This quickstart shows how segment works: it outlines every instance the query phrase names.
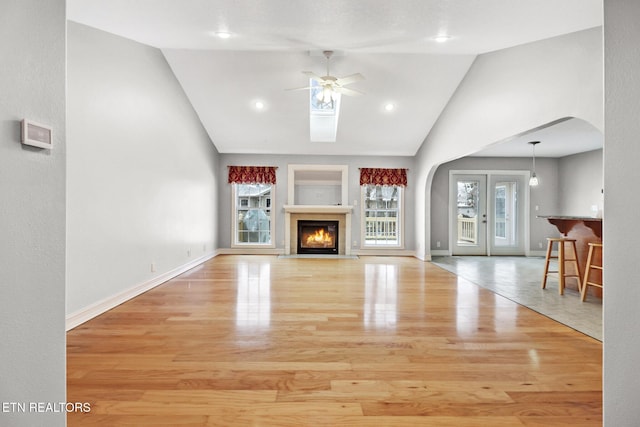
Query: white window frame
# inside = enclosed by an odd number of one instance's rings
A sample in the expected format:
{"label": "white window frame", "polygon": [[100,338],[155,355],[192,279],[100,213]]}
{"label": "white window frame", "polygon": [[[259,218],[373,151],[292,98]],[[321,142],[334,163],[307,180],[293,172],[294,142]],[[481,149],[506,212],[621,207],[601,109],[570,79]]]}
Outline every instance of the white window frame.
{"label": "white window frame", "polygon": [[276,184],[264,184],[271,186],[270,203],[269,209],[270,213],[270,242],[266,243],[252,242],[238,242],[238,223],[237,219],[238,215],[238,196],[237,191],[238,185],[244,185],[241,183],[233,183],[231,194],[232,199],[231,206],[231,248],[275,248],[275,222],[276,224],[275,198]]}
{"label": "white window frame", "polygon": [[361,185],[361,202],[360,204],[361,208],[360,212],[361,216],[361,248],[366,249],[404,249],[404,190],[405,190],[403,186],[395,186],[398,190],[398,198],[399,196],[397,211],[398,209],[397,220],[397,229],[396,233],[398,237],[397,243],[389,244],[367,244],[366,237],[366,193],[365,189],[366,185]]}

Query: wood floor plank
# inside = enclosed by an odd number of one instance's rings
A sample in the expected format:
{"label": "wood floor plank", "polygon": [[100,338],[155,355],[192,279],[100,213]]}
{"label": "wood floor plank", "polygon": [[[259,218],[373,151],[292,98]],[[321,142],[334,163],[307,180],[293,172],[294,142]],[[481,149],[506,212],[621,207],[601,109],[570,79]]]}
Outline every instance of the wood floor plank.
{"label": "wood floor plank", "polygon": [[[517,427],[525,426],[518,417],[436,417],[402,416],[365,417],[361,416],[307,416],[301,414],[294,417],[282,416],[271,417],[256,424],[255,418],[243,416],[230,418],[224,417],[212,417],[207,425],[209,427],[247,427],[259,425],[268,425],[282,427],[384,427],[388,426],[401,427]],[[562,424],[553,424],[553,426],[562,426]]]}
{"label": "wood floor plank", "polygon": [[281,259],[274,256],[227,256],[217,257],[67,332],[67,400],[91,403],[90,413],[69,413],[68,426],[334,426],[439,426],[594,426],[602,423],[602,343],[430,264],[408,257],[363,257],[359,259]]}

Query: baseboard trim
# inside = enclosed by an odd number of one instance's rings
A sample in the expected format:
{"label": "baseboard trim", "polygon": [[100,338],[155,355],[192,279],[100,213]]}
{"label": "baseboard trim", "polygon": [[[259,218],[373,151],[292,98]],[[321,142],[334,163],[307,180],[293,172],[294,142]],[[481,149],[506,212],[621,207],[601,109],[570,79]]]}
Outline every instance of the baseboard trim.
{"label": "baseboard trim", "polygon": [[192,261],[142,283],[136,285],[129,289],[90,305],[66,316],[66,332],[105,312],[167,281],[172,279],[185,272],[217,256],[219,251],[205,255]]}
{"label": "baseboard trim", "polygon": [[445,250],[440,249],[436,250],[431,250],[431,255],[434,256],[450,256],[450,254],[449,250]]}
{"label": "baseboard trim", "polygon": [[351,255],[364,256],[400,256],[415,257],[415,251],[403,249],[359,249],[355,250],[351,250]]}
{"label": "baseboard trim", "polygon": [[221,248],[216,252],[220,255],[284,255],[284,249],[270,248]]}

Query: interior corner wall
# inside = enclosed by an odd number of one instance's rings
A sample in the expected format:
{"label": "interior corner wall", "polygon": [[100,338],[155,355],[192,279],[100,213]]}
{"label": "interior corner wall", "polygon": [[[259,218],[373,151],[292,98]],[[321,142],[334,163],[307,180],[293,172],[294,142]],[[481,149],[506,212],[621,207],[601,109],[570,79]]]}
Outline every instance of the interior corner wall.
{"label": "interior corner wall", "polygon": [[565,215],[587,216],[602,215],[603,209],[603,150],[601,149],[559,158],[559,209],[558,214]]}
{"label": "interior corner wall", "polygon": [[216,248],[218,154],[160,50],[80,24],[68,22],[68,249],[67,316],[149,282],[174,270],[212,254]]}
{"label": "interior corner wall", "polygon": [[638,313],[640,266],[637,247],[640,240],[640,230],[637,226],[636,214],[640,209],[640,200],[635,193],[635,186],[640,179],[638,134],[640,136],[640,81],[637,76],[640,65],[640,52],[638,48],[640,4],[637,0],[604,0],[605,88],[604,199],[605,203],[603,231],[604,296],[603,300],[604,364],[603,387],[604,427],[637,426],[640,419],[640,406],[637,398],[640,394],[640,384],[636,371],[640,355],[640,339]]}
{"label": "interior corner wall", "polygon": [[[0,353],[0,402],[4,403],[0,416],[0,424],[4,426],[65,426],[65,413],[20,411],[18,407],[4,405],[13,402],[66,402],[65,353],[65,165],[66,160],[65,123],[65,0],[3,0],[0,5],[0,134],[0,331],[2,342]],[[53,149],[43,149],[21,145],[21,121],[24,117],[52,127]]]}
{"label": "interior corner wall", "polygon": [[[432,180],[430,205],[431,213],[431,237],[430,246],[432,250],[449,250],[449,205],[450,201],[449,182],[449,170],[481,170],[485,171],[512,170],[529,171],[531,167],[531,158],[483,157],[465,157],[440,165],[437,169]],[[546,221],[536,217],[539,215],[559,213],[558,186],[559,179],[558,170],[559,160],[555,158],[545,158],[537,157],[536,162],[537,173],[540,178],[540,186],[526,191],[530,191],[529,210],[529,231],[530,251],[540,251],[546,249],[546,237],[559,235],[557,229]],[[440,248],[436,243],[440,241]]]}
{"label": "interior corner wall", "polygon": [[480,55],[476,59],[429,134],[416,154],[417,174],[416,214],[417,256],[429,260],[431,239],[430,218],[430,194],[432,181],[437,165],[472,154],[489,145],[537,128],[562,118],[573,117],[582,119],[603,131],[603,85],[602,28],[599,27],[570,34]]}

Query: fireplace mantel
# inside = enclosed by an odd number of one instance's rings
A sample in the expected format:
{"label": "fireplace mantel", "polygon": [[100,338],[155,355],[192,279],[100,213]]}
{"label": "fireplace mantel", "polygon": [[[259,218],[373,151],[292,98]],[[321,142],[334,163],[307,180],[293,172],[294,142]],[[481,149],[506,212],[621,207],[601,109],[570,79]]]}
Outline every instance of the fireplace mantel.
{"label": "fireplace mantel", "polygon": [[[322,216],[326,219],[329,217],[335,217],[342,225],[344,234],[340,239],[345,243],[340,245],[343,248],[340,255],[350,255],[351,251],[349,243],[351,234],[351,218],[353,209],[353,205],[284,205],[285,217],[285,255],[291,255],[292,251],[292,245],[295,249],[295,242],[293,242],[297,237],[297,232],[291,230],[295,227],[295,218],[307,217],[305,219],[316,219],[314,215]],[[292,225],[292,215],[295,217]]]}
{"label": "fireplace mantel", "polygon": [[288,213],[337,213],[344,214],[351,213],[353,209],[353,205],[284,205],[284,211]]}

